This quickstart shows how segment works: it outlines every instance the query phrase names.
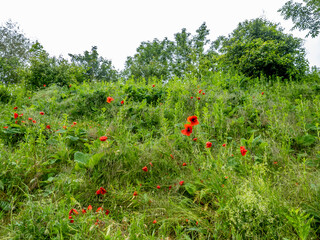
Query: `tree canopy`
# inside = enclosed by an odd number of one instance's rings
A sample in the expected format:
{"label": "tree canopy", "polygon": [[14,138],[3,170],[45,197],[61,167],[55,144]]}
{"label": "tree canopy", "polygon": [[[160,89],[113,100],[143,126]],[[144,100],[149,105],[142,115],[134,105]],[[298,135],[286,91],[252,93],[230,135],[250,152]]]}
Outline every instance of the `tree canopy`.
{"label": "tree canopy", "polygon": [[293,29],[308,30],[306,37],[310,35],[314,38],[319,35],[320,29],[320,0],[303,0],[303,3],[293,2],[295,1],[291,0],[287,2],[282,8],[278,10],[283,15],[286,20],[290,19],[293,21],[294,25]]}

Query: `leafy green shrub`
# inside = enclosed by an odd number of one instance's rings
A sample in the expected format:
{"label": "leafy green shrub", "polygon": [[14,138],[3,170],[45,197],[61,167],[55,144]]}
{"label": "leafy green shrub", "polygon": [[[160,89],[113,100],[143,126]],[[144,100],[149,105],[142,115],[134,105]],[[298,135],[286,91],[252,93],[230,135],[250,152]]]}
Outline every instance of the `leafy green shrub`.
{"label": "leafy green shrub", "polygon": [[7,88],[3,85],[0,85],[0,102],[4,103],[8,103],[10,101],[11,97],[11,95]]}

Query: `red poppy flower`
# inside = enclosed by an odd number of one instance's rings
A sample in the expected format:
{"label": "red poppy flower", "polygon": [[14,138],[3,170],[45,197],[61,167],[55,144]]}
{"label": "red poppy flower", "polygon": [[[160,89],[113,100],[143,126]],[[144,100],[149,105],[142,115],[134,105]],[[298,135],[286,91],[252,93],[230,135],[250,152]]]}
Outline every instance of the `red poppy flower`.
{"label": "red poppy flower", "polygon": [[158,184],[157,187],[157,189],[160,189],[161,188]]}
{"label": "red poppy flower", "polygon": [[193,126],[200,124],[199,123],[198,118],[197,120],[197,116],[189,116],[187,119],[188,122],[190,122],[190,125]]}
{"label": "red poppy flower", "polygon": [[226,147],[226,144],[221,145],[224,147]]}
{"label": "red poppy flower", "polygon": [[205,95],[204,91],[202,94]]}
{"label": "red poppy flower", "polygon": [[103,211],[103,209],[104,208],[100,207],[96,210],[96,212]]}
{"label": "red poppy flower", "polygon": [[183,162],[182,166],[186,166],[188,164],[184,163]]}
{"label": "red poppy flower", "polygon": [[172,154],[171,153],[170,155],[173,160],[174,158]]}
{"label": "red poppy flower", "polygon": [[40,112],[40,115],[44,115],[44,112]]}
{"label": "red poppy flower", "polygon": [[86,209],[82,209],[82,213],[85,214],[86,213]]}
{"label": "red poppy flower", "polygon": [[46,87],[46,84],[42,85],[45,87]]}
{"label": "red poppy flower", "polygon": [[51,129],[50,125],[47,125],[46,127],[47,129]]}
{"label": "red poppy flower", "polygon": [[111,103],[111,101],[115,100],[111,97],[107,97],[107,102],[110,103]]}
{"label": "red poppy flower", "polygon": [[278,162],[276,161],[272,163],[276,165]]}
{"label": "red poppy flower", "polygon": [[97,195],[100,195],[101,194],[101,190],[99,188],[96,192]]}
{"label": "red poppy flower", "polygon": [[146,166],[141,169],[146,172],[148,171],[148,168]]}
{"label": "red poppy flower", "polygon": [[14,119],[18,118],[19,115],[16,113],[14,113]]}
{"label": "red poppy flower", "polygon": [[187,218],[186,220],[187,224],[189,221]]}
{"label": "red poppy flower", "polygon": [[154,219],[153,224],[156,224],[158,222],[155,220]]}
{"label": "red poppy flower", "polygon": [[34,123],[36,123],[36,120],[31,121]]}
{"label": "red poppy flower", "polygon": [[32,118],[28,118],[28,120],[32,120]]}
{"label": "red poppy flower", "polygon": [[193,99],[193,97],[190,98]]}
{"label": "red poppy flower", "polygon": [[106,141],[107,139],[107,137],[105,136],[101,136],[100,139],[100,141]]}
{"label": "red poppy flower", "polygon": [[211,148],[212,147],[212,143],[210,142],[206,142],[206,148]]}
{"label": "red poppy flower", "polygon": [[197,97],[197,100],[200,100],[200,97]]}
{"label": "red poppy flower", "polygon": [[105,214],[108,215],[109,215],[110,211],[108,210],[106,210]]}
{"label": "red poppy flower", "polygon": [[24,114],[20,114],[19,117],[22,117],[23,115]]}
{"label": "red poppy flower", "polygon": [[71,216],[71,214],[78,215],[79,214],[76,209],[71,209],[69,212],[69,216]]}
{"label": "red poppy flower", "polygon": [[197,138],[194,138],[193,141],[197,141]]}
{"label": "red poppy flower", "polygon": [[198,221],[197,220],[196,225],[198,225]]}
{"label": "red poppy flower", "polygon": [[31,97],[28,98],[31,99]]}
{"label": "red poppy flower", "polygon": [[152,166],[153,166],[152,162],[148,163]]}
{"label": "red poppy flower", "polygon": [[203,91],[200,89],[199,92],[200,93]]}
{"label": "red poppy flower", "polygon": [[7,126],[2,127],[5,129],[6,129],[9,127]]}
{"label": "red poppy flower", "polygon": [[135,191],[134,190],[133,196],[137,196],[139,194]]}
{"label": "red poppy flower", "polygon": [[184,181],[180,181],[179,184],[182,186],[184,183]]}
{"label": "red poppy flower", "polygon": [[122,106],[124,104],[124,100],[122,100],[121,102]]}
{"label": "red poppy flower", "polygon": [[152,87],[155,87],[155,85],[152,85]]}
{"label": "red poppy flower", "polygon": [[92,206],[90,204],[87,209],[90,210],[92,210]]}
{"label": "red poppy flower", "polygon": [[68,127],[64,126],[62,127],[65,129]]}
{"label": "red poppy flower", "polygon": [[78,122],[73,122],[73,125],[76,125],[77,123]]}
{"label": "red poppy flower", "polygon": [[261,95],[264,95],[264,92],[262,92]]}
{"label": "red poppy flower", "polygon": [[70,223],[74,223],[74,222],[73,218],[71,221],[70,219]]}
{"label": "red poppy flower", "polygon": [[70,83],[69,87],[70,89],[72,85]]}
{"label": "red poppy flower", "polygon": [[17,107],[12,108],[15,110],[19,108]]}
{"label": "red poppy flower", "polygon": [[103,196],[106,192],[106,191],[103,187],[99,187],[101,188],[97,190],[96,193],[97,195],[102,194]]}
{"label": "red poppy flower", "polygon": [[192,125],[190,124],[185,124],[184,127],[185,125],[185,129],[181,130],[181,133],[187,136],[191,136],[190,135],[192,132]]}
{"label": "red poppy flower", "polygon": [[244,156],[245,156],[247,152],[247,151],[244,146],[240,146],[240,151],[243,157]]}
{"label": "red poppy flower", "polygon": [[172,186],[170,184],[169,189],[170,191],[172,187]]}

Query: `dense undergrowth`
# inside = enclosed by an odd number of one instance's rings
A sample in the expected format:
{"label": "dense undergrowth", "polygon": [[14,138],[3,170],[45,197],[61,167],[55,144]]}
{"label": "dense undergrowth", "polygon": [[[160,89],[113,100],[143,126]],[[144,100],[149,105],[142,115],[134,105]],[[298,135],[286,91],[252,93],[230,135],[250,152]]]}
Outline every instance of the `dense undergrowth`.
{"label": "dense undergrowth", "polygon": [[[1,88],[0,135],[0,233],[1,239],[320,239],[320,78],[314,76],[299,82],[271,81],[264,79],[251,79],[240,76],[217,73],[202,82],[192,78],[176,79],[164,84],[156,80],[147,82],[130,80],[126,82],[74,84],[68,87],[47,86],[36,92],[28,92],[23,87]],[[196,115],[200,124],[194,127],[191,136],[181,134],[188,117]],[[240,152],[240,146],[244,146],[248,151],[244,157]],[[100,187],[106,189],[106,194],[96,194]],[[206,148],[206,142],[213,142],[212,148]],[[100,141],[100,136],[108,136],[107,141]],[[107,103],[107,97],[112,97],[114,101]],[[79,213],[68,213],[73,208]],[[21,116],[14,119],[14,112]],[[101,206],[103,211],[95,212]],[[145,166],[149,171],[142,171]]]}

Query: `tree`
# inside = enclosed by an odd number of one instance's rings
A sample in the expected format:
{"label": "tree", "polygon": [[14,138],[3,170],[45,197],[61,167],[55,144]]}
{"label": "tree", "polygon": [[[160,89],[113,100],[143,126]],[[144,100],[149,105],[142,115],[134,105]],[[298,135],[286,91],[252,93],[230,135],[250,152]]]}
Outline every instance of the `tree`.
{"label": "tree", "polygon": [[306,36],[307,38],[310,34],[313,38],[319,35],[320,29],[320,0],[303,0],[304,3],[299,3],[291,1],[286,2],[284,6],[277,11],[283,15],[285,20],[291,19],[295,26],[291,29],[307,30],[309,31]]}
{"label": "tree", "polygon": [[68,54],[71,58],[72,63],[73,63],[78,66],[81,66],[86,69],[86,75],[89,80],[106,81],[115,81],[117,78],[117,72],[112,65],[112,62],[103,58],[104,57],[99,57],[96,46],[92,46],[91,52],[85,51],[83,55],[79,54],[80,55]]}
{"label": "tree", "polygon": [[132,57],[128,57],[126,62],[125,73],[126,76],[132,76],[136,78],[142,77],[146,79],[154,77],[167,80],[175,76],[180,77],[184,77],[188,74],[195,74],[199,79],[203,74],[203,72],[211,69],[212,57],[213,53],[212,49],[206,50],[206,46],[211,42],[207,38],[209,31],[205,23],[203,23],[196,32],[198,33],[193,37],[184,27],[179,33],[174,34],[174,41],[171,41],[166,38],[161,41],[155,39],[151,42],[142,42],[137,49],[137,53]]}
{"label": "tree", "polygon": [[18,25],[10,20],[3,25],[5,26],[0,26],[0,81],[5,84],[12,83],[16,83],[20,80],[19,77],[19,69],[27,63],[30,55],[29,50],[31,47],[32,43],[20,30]]}
{"label": "tree", "polygon": [[261,18],[258,18],[250,21],[247,20],[239,24],[237,28],[227,37],[219,37],[215,44],[216,47],[221,54],[219,61],[223,69],[228,69],[232,68],[237,70],[247,76],[252,77],[259,77],[260,75],[271,76],[280,76],[286,78],[299,78],[304,74],[308,66],[307,60],[305,58],[305,51],[302,39],[296,38],[289,34],[283,33],[283,29],[278,26],[278,25]]}

